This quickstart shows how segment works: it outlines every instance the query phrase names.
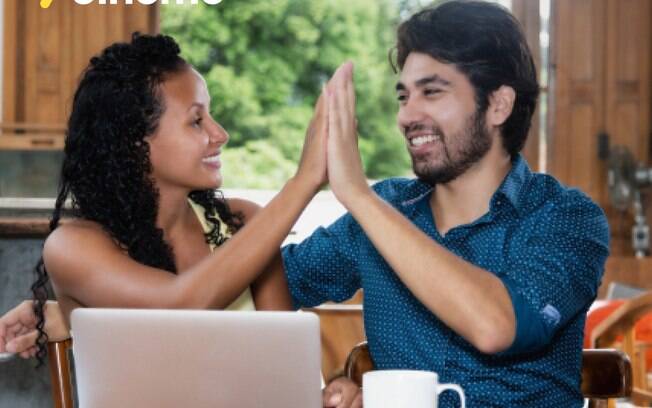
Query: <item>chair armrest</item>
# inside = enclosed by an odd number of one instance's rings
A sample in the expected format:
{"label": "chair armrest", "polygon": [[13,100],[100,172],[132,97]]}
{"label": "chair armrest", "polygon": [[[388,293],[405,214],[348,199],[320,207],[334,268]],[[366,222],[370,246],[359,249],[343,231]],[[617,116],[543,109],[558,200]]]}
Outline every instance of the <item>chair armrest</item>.
{"label": "chair armrest", "polygon": [[66,339],[61,341],[48,343],[48,354],[50,374],[52,395],[55,408],[73,408],[73,394],[70,367],[70,361],[68,353],[72,346],[72,339]]}
{"label": "chair armrest", "polygon": [[597,398],[601,399],[627,397],[631,395],[632,391],[632,369],[629,357],[620,350],[610,349],[584,349],[582,355],[582,380],[581,385],[582,393],[585,398]]}
{"label": "chair armrest", "polygon": [[355,382],[358,386],[362,386],[362,377],[365,372],[370,371],[374,369],[374,365],[369,352],[367,341],[360,343],[353,348],[349,355],[345,364],[344,374],[348,378]]}

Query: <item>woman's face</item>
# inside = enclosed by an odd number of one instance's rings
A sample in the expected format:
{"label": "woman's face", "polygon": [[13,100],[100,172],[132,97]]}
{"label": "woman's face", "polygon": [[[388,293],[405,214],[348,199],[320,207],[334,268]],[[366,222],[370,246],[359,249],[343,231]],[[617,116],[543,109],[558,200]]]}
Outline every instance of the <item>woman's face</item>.
{"label": "woman's face", "polygon": [[228,141],[228,133],[209,115],[210,99],[205,82],[200,73],[189,67],[173,75],[161,84],[160,89],[164,111],[161,117],[157,131],[146,139],[149,144],[153,178],[158,188],[181,188],[191,190],[211,189],[218,188],[222,183],[220,155],[222,146]]}

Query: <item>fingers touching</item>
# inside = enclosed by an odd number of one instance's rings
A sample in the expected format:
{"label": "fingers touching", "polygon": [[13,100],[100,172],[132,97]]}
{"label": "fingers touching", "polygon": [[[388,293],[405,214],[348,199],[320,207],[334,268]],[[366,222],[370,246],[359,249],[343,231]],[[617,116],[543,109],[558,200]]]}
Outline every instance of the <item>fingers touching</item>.
{"label": "fingers touching", "polygon": [[328,85],[329,103],[329,126],[337,126],[335,134],[342,135],[345,129],[355,123],[355,92],[353,82],[353,64],[350,62],[346,62],[338,68]]}

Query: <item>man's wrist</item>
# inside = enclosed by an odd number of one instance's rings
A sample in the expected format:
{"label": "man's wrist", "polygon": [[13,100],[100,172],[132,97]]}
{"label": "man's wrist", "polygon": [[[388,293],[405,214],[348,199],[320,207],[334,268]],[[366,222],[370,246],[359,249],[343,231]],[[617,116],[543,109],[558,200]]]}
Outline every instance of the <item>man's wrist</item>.
{"label": "man's wrist", "polygon": [[357,189],[352,192],[348,198],[342,203],[346,208],[354,217],[361,212],[365,210],[369,205],[373,205],[375,201],[379,198],[375,193],[370,187],[365,185],[365,186]]}

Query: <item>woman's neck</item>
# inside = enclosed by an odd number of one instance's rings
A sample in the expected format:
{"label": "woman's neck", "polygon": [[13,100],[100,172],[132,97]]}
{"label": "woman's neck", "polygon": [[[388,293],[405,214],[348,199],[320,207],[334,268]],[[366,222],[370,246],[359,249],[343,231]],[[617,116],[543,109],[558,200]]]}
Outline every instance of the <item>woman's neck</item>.
{"label": "woman's neck", "polygon": [[187,229],[190,222],[194,221],[194,213],[188,202],[188,197],[189,191],[180,189],[169,189],[159,188],[159,194],[158,209],[156,221],[156,225],[163,230],[166,240],[170,237],[182,233]]}

